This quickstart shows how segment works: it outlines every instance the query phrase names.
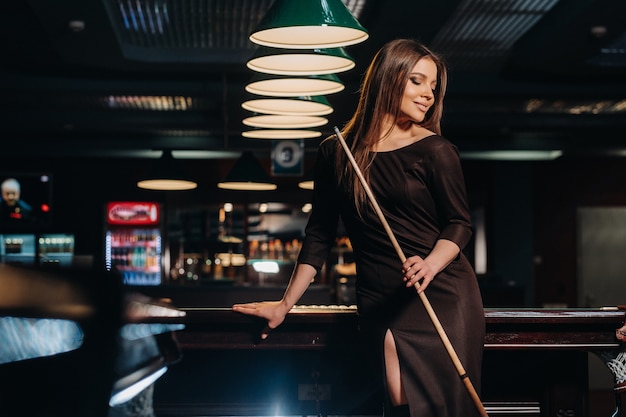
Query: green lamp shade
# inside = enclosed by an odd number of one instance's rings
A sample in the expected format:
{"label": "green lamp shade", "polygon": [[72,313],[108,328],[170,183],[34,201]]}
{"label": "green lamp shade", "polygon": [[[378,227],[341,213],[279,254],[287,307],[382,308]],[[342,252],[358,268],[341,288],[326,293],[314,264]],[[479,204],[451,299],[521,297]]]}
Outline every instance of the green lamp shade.
{"label": "green lamp shade", "polygon": [[253,57],[247,63],[247,67],[254,71],[270,74],[281,75],[309,75],[338,73],[350,70],[355,67],[355,61],[345,52],[343,48],[330,48],[326,49],[320,48],[300,50],[280,48],[259,47]]}
{"label": "green lamp shade", "polygon": [[250,151],[245,151],[237,161],[229,173],[222,182],[217,184],[218,188],[231,190],[254,191],[276,190],[277,185],[271,182],[270,178],[258,161]]}
{"label": "green lamp shade", "polygon": [[318,131],[307,130],[303,129],[256,129],[248,131],[243,131],[242,136],[246,138],[257,139],[269,139],[273,140],[288,139],[311,139],[320,137],[322,133]]}
{"label": "green lamp shade", "polygon": [[309,76],[294,77],[275,75],[256,74],[251,81],[245,88],[246,91],[253,94],[276,97],[309,96],[325,95],[330,94],[337,93],[344,90],[345,86],[336,75],[332,74],[313,75]]}
{"label": "green lamp shade", "polygon": [[341,0],[276,0],[261,20],[255,31],[251,34],[249,39],[255,44],[278,48],[300,49],[311,48],[329,48],[353,45],[364,41],[369,37],[367,30],[363,28]]}
{"label": "green lamp shade", "polygon": [[257,113],[283,115],[306,116],[322,116],[330,114],[334,111],[327,99],[323,96],[304,96],[300,97],[272,98],[252,98],[242,103],[241,107],[246,110]]}
{"label": "green lamp shade", "polygon": [[292,129],[297,129],[312,128],[322,126],[328,124],[328,119],[318,116],[304,116],[282,115],[256,115],[244,119],[243,124],[247,126],[272,129],[279,129],[283,128]]}

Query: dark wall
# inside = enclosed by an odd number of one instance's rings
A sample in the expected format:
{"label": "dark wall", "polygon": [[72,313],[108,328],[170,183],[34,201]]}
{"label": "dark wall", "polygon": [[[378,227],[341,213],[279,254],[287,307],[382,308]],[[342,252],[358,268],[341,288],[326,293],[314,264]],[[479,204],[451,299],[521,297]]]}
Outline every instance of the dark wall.
{"label": "dark wall", "polygon": [[576,214],[577,208],[584,206],[609,207],[626,206],[626,165],[623,159],[617,158],[576,158],[559,160],[548,163],[537,164],[534,170],[534,234],[535,256],[534,277],[536,286],[535,297],[539,300],[565,303],[569,305],[576,305],[578,287],[577,264]]}
{"label": "dark wall", "polygon": [[[577,251],[576,209],[583,206],[626,206],[626,163],[619,157],[565,157],[552,161],[524,162],[504,162],[466,161],[464,165],[470,203],[485,206],[487,215],[488,257],[488,274],[480,278],[485,288],[501,288],[490,302],[493,306],[504,305],[515,286],[523,293],[523,304],[530,306],[558,306],[577,307],[578,300]],[[513,301],[518,300],[519,293]]]}

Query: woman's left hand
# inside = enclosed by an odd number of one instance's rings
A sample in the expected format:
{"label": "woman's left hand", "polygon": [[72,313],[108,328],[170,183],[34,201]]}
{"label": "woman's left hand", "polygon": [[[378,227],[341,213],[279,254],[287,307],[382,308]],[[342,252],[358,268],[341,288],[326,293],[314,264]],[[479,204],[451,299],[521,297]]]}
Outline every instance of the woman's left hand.
{"label": "woman's left hand", "polygon": [[417,255],[414,255],[406,259],[402,266],[403,281],[406,283],[406,287],[417,286],[418,290],[418,293],[423,292],[428,286],[435,276],[435,271],[431,267],[424,259]]}

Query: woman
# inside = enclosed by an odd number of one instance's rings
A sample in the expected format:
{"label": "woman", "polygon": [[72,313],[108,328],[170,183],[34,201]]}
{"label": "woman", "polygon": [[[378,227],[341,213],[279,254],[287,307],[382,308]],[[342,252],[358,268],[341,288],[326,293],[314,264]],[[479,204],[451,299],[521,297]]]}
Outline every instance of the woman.
{"label": "woman", "polygon": [[282,323],[287,313],[298,301],[323,265],[335,240],[340,215],[352,244],[357,268],[356,289],[360,328],[380,354],[386,396],[385,415],[466,417],[478,414],[476,407],[462,382],[414,287],[419,282],[419,291],[426,291],[429,300],[477,392],[479,392],[485,327],[482,301],[474,271],[462,251],[472,235],[463,174],[457,148],[439,134],[447,79],[446,69],[441,59],[418,41],[401,38],[384,45],[374,58],[364,77],[357,109],[342,132],[407,260],[402,263],[338,140],[333,136],[322,142],[317,157],[312,211],[306,229],[306,236],[289,284],[281,300],[233,305],[234,311],[266,318],[267,322],[262,338]]}

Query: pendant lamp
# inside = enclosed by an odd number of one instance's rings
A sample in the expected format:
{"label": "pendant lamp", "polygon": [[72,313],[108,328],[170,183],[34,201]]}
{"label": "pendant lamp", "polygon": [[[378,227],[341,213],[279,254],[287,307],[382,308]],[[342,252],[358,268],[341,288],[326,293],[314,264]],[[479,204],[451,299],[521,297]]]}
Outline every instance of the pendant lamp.
{"label": "pendant lamp", "polygon": [[244,151],[223,181],[217,184],[218,188],[231,190],[254,191],[262,191],[275,190],[278,186],[272,182],[269,176],[258,161],[250,151]]}
{"label": "pendant lamp", "polygon": [[256,129],[248,131],[243,131],[242,136],[246,138],[257,139],[311,139],[320,137],[322,133],[318,131],[299,129]]}
{"label": "pendant lamp", "polygon": [[315,189],[314,188],[314,181],[312,180],[303,180],[298,183],[298,187],[302,189],[311,190]]}
{"label": "pendant lamp", "polygon": [[311,190],[315,189],[314,188],[314,181],[312,180],[303,180],[298,183],[298,187],[302,189]]}
{"label": "pendant lamp", "polygon": [[321,48],[298,50],[292,49],[260,47],[246,64],[248,68],[255,71],[269,74],[282,75],[313,75],[337,73],[347,71],[355,67],[355,61],[347,54],[343,48]]}
{"label": "pendant lamp", "polygon": [[137,187],[150,190],[171,191],[176,191],[189,190],[197,188],[197,183],[189,179],[184,173],[184,169],[179,160],[173,158],[171,150],[164,150],[161,157],[156,162],[151,175],[138,181]]}
{"label": "pendant lamp", "polygon": [[328,119],[318,116],[304,116],[282,115],[256,115],[244,119],[243,124],[248,126],[255,127],[273,129],[280,129],[284,128],[291,129],[299,129],[319,127],[328,124]]}
{"label": "pendant lamp", "polygon": [[331,114],[334,110],[328,101],[324,96],[301,96],[297,97],[273,98],[252,98],[242,103],[241,107],[246,110],[256,113],[284,115],[305,116],[322,116]]}
{"label": "pendant lamp", "polygon": [[328,74],[305,76],[296,76],[292,77],[286,76],[261,74],[257,73],[252,79],[250,83],[246,85],[245,90],[250,93],[259,95],[277,97],[308,96],[326,95],[339,92],[344,90],[345,86],[335,74]]}
{"label": "pendant lamp", "polygon": [[280,114],[298,116],[324,116],[333,112],[334,110],[328,101],[325,96],[305,96],[301,97],[266,97],[252,98],[241,103],[241,107],[254,113],[275,114]]}
{"label": "pendant lamp", "polygon": [[369,36],[367,31],[350,12],[342,0],[276,0],[267,12],[249,38],[254,44],[278,48],[329,48],[353,45],[365,41]]}
{"label": "pendant lamp", "polygon": [[298,183],[298,187],[302,189],[309,190],[313,190],[314,188],[314,174],[313,170],[309,170]]}

